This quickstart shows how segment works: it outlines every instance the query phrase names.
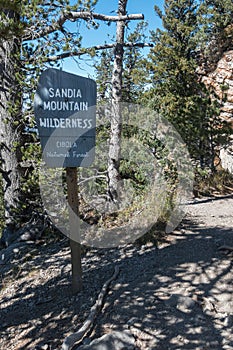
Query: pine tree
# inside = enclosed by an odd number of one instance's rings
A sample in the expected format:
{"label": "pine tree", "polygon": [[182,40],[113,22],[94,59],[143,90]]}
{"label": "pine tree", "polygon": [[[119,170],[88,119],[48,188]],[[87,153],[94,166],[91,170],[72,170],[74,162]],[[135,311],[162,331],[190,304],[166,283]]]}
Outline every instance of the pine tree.
{"label": "pine tree", "polygon": [[0,68],[1,80],[0,129],[0,147],[1,159],[0,168],[2,179],[6,226],[6,230],[9,234],[14,231],[18,223],[22,223],[25,207],[25,201],[29,194],[24,191],[25,176],[31,171],[31,163],[29,168],[22,162],[25,157],[25,143],[29,145],[26,150],[31,147],[30,142],[35,138],[24,131],[33,126],[32,109],[32,104],[27,108],[28,101],[32,101],[36,82],[40,73],[51,56],[59,54],[65,51],[72,55],[73,48],[81,47],[81,38],[80,33],[71,33],[65,27],[65,22],[69,19],[73,19],[77,15],[76,21],[83,19],[91,25],[94,23],[90,17],[90,13],[97,0],[77,1],[76,5],[71,6],[68,0],[64,1],[60,0],[49,2],[37,0],[23,1],[14,0],[10,1],[3,0],[0,5]]}
{"label": "pine tree", "polygon": [[[145,43],[146,39],[144,31],[148,25],[143,21],[137,24],[135,30],[128,35],[122,34],[122,28],[117,30],[121,35],[120,41],[116,34],[116,46],[122,49],[112,51],[111,49],[105,50],[102,53],[98,64],[95,65],[97,78],[99,104],[108,103],[109,114],[111,115],[109,135],[110,140],[109,153],[109,165],[107,170],[108,176],[108,191],[110,200],[117,203],[117,188],[120,177],[121,179],[120,168],[121,137],[122,129],[121,109],[123,103],[139,103],[139,100],[145,89],[146,79],[146,70],[143,64],[143,57],[141,49],[149,45]],[[127,2],[126,0],[118,2],[118,8],[123,10],[123,14],[126,8]]]}
{"label": "pine tree", "polygon": [[201,55],[202,59],[205,63],[207,70],[210,71],[214,69],[215,65],[221,58],[224,52],[232,49],[233,37],[233,4],[231,0],[204,0],[200,5],[198,11],[198,19],[200,27],[197,37],[197,44],[199,48]]}
{"label": "pine tree", "polygon": [[21,37],[15,35],[16,28],[20,28],[20,18],[17,5],[12,2],[10,7],[1,10],[0,17],[0,29],[1,33],[0,50],[1,84],[1,89],[0,93],[1,97],[0,112],[0,142],[1,162],[0,167],[2,175],[2,179],[4,198],[4,203],[6,224],[11,232],[17,221],[16,217],[21,197],[20,181],[22,170],[20,166],[22,157],[21,151],[22,141],[22,135],[23,123],[20,122],[22,114],[21,108],[22,100],[22,96],[20,84],[18,79],[20,72],[18,67],[20,66],[20,49],[22,41]]}
{"label": "pine tree", "polygon": [[[139,103],[141,96],[145,90],[145,86],[147,83],[148,74],[144,62],[144,56],[142,52],[143,47],[147,46],[146,40],[147,38],[144,32],[147,27],[147,23],[143,21],[137,24],[135,29],[127,35],[124,47],[123,73],[122,78],[122,102],[135,103]],[[96,75],[96,80],[98,88],[98,98],[101,103],[105,102],[106,104],[111,98],[111,78],[113,66],[113,53],[112,49],[106,49],[101,52],[100,57],[95,65]]]}
{"label": "pine tree", "polygon": [[140,46],[145,47],[147,38],[145,34],[144,34],[147,27],[147,23],[143,21],[138,23],[134,31],[130,33],[127,37],[127,43],[137,43],[137,46],[130,46],[125,48],[124,57],[123,76],[122,97],[122,101],[130,103],[140,104],[140,98],[143,93],[145,89],[146,82],[147,72],[144,65],[144,58],[142,49]]}
{"label": "pine tree", "polygon": [[[142,19],[143,15],[128,15],[124,10],[127,0],[119,0],[117,17],[96,13],[93,10],[97,0],[79,0],[75,2],[68,0],[40,1],[40,0],[20,1],[16,0],[8,1],[3,0],[0,6],[0,30],[1,40],[0,45],[1,81],[2,85],[1,94],[1,100],[7,103],[2,103],[0,112],[1,144],[1,171],[2,175],[4,203],[9,220],[7,226],[13,226],[22,219],[20,201],[23,197],[22,188],[22,176],[21,171],[22,149],[25,142],[21,140],[23,132],[28,127],[33,127],[33,119],[31,106],[27,106],[28,101],[32,101],[36,83],[41,71],[49,65],[59,65],[60,59],[88,54],[94,57],[96,50],[112,47],[117,57],[116,61],[118,66],[114,68],[119,74],[114,74],[112,94],[117,98],[119,92],[121,96],[121,86],[119,82],[120,73],[118,62],[122,60],[121,54],[123,46],[120,42],[107,45],[99,45],[89,48],[81,48],[81,35],[78,30],[74,32],[67,29],[66,25],[68,21],[72,22],[85,21],[88,27],[98,28],[99,21],[104,21],[108,23],[117,22],[120,30],[117,36],[121,37],[121,30],[124,26],[125,21]],[[22,104],[27,113],[22,118]],[[7,100],[13,108],[9,109]],[[119,22],[119,15],[124,14]],[[12,148],[12,140],[16,140]],[[33,150],[35,158],[37,152]],[[6,149],[9,154],[5,154]],[[13,157],[14,161],[9,160]]]}
{"label": "pine tree", "polygon": [[[112,93],[115,117],[118,121],[121,117],[119,108],[119,103],[121,95],[121,87],[124,35],[125,21],[132,19],[141,19],[142,15],[127,15],[125,9],[128,0],[119,0],[118,7],[118,16],[107,16],[92,12],[97,0],[78,0],[72,6],[73,1],[65,0],[46,1],[38,0],[25,0],[21,1],[15,0],[7,1],[3,0],[0,6],[0,33],[1,37],[0,46],[1,87],[0,122],[0,137],[1,167],[6,224],[5,236],[3,242],[8,245],[13,238],[17,223],[22,223],[22,208],[20,201],[25,198],[22,189],[22,180],[26,173],[22,174],[22,162],[23,158],[22,151],[25,141],[22,136],[26,133],[27,128],[32,126],[31,110],[26,108],[26,114],[23,119],[23,110],[27,104],[27,100],[32,101],[36,82],[41,71],[50,63],[56,62],[60,59],[72,56],[79,56],[86,53],[95,54],[95,48],[88,48],[84,51],[81,47],[81,37],[78,31],[74,33],[66,29],[65,25],[68,20],[75,21],[85,20],[88,25],[97,28],[98,26],[94,19],[117,22],[117,41],[114,47],[114,73],[112,79]],[[80,243],[71,240],[72,270],[72,280],[73,292],[81,290],[81,248]],[[119,122],[114,124],[111,137],[116,141],[116,133],[121,126]],[[120,143],[115,142],[112,148],[111,159],[115,158],[116,149],[120,147]]]}
{"label": "pine tree", "polygon": [[173,123],[186,143],[192,156],[199,161],[202,168],[207,164],[212,165],[214,156],[213,151],[215,139],[215,131],[219,122],[217,117],[218,111],[216,104],[211,101],[209,93],[201,82],[197,74],[197,65],[198,67],[196,36],[199,29],[198,16],[197,14],[198,8],[194,0],[165,0],[164,15],[156,8],[157,13],[159,14],[163,22],[164,30],[159,29],[153,33],[152,37],[155,44],[149,55],[149,66],[153,87],[148,93],[151,106]]}
{"label": "pine tree", "polygon": [[98,95],[98,99],[99,103],[107,103],[111,98],[111,77],[113,66],[113,53],[112,49],[107,49],[102,51],[100,55],[100,59],[98,61],[95,65],[96,75],[96,82],[98,87],[97,91]]}
{"label": "pine tree", "polygon": [[[135,57],[138,57],[136,46],[144,47],[144,43],[126,43],[125,37],[126,21],[118,21],[116,27],[115,43],[113,47],[113,52],[108,51],[108,52],[102,54],[100,64],[96,66],[97,72],[97,80],[101,94],[101,98],[110,100],[110,130],[109,141],[108,164],[107,170],[108,188],[108,195],[111,202],[117,204],[118,200],[118,186],[120,178],[120,161],[121,147],[122,125],[122,107],[121,105],[124,100],[124,64],[125,58],[124,54],[127,47],[132,48],[128,55],[130,58],[127,63],[131,74],[132,73],[133,65],[135,65]],[[119,0],[117,13],[122,18],[126,15],[127,11],[126,10],[128,0]],[[129,96],[132,84],[131,80],[131,76],[128,76],[128,82],[126,87]],[[134,19],[143,19],[143,16],[137,17]],[[110,81],[110,67],[111,69],[111,84]]]}

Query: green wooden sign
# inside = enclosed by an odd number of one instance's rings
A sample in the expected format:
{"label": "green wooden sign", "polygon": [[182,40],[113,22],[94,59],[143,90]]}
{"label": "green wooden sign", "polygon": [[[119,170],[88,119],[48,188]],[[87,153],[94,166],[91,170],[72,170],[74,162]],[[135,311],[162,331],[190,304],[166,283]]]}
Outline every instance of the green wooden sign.
{"label": "green wooden sign", "polygon": [[96,102],[96,84],[94,80],[55,69],[47,69],[41,74],[34,100],[34,108],[36,121],[43,152],[43,158],[48,166],[53,168],[60,167],[87,167],[91,165],[94,159],[95,151]]}

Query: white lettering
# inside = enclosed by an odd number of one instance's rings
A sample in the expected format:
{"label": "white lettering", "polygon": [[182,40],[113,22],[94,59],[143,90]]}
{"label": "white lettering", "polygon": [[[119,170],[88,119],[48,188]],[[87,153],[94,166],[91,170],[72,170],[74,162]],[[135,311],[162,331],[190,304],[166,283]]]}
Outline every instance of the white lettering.
{"label": "white lettering", "polygon": [[72,124],[72,128],[77,128],[77,120],[72,118],[71,120]]}
{"label": "white lettering", "polygon": [[92,120],[90,118],[88,121],[88,127],[89,129],[93,127],[92,124]]}
{"label": "white lettering", "polygon": [[88,109],[88,103],[87,101],[83,102],[71,101],[57,101],[53,100],[51,101],[44,101],[44,104],[43,109],[45,110],[49,110],[56,111],[54,110],[63,111],[70,111],[68,110],[75,111],[87,111]]}
{"label": "white lettering", "polygon": [[40,118],[39,121],[40,127],[47,128],[75,128],[86,129],[90,129],[94,126],[92,124],[93,120],[91,119],[71,118]]}
{"label": "white lettering", "polygon": [[57,128],[58,128],[60,124],[59,119],[55,118],[54,121],[54,127]]}
{"label": "white lettering", "polygon": [[60,91],[61,90],[57,89],[56,88],[55,97],[62,97],[60,95]]}
{"label": "white lettering", "polygon": [[69,102],[63,102],[63,110],[65,110],[69,111]]}
{"label": "white lettering", "polygon": [[49,88],[49,97],[54,98],[52,97],[65,98],[82,98],[82,94],[81,89],[69,88],[58,88],[54,90],[53,88]]}
{"label": "white lettering", "polygon": [[70,98],[74,97],[74,93],[73,95],[75,88],[74,90],[69,88],[68,91],[68,97]]}
{"label": "white lettering", "polygon": [[50,104],[50,108],[53,112],[54,111],[57,109],[57,105],[56,101],[51,101]]}
{"label": "white lettering", "polygon": [[47,104],[44,100],[44,110],[50,110],[50,103],[48,100]]}
{"label": "white lettering", "polygon": [[40,127],[46,127],[46,118],[43,119],[43,121],[40,117]]}
{"label": "white lettering", "polygon": [[82,106],[81,110],[86,110],[87,112],[88,108],[88,102],[81,102],[80,105],[82,104]]}
{"label": "white lettering", "polygon": [[88,121],[86,118],[83,122],[83,128],[87,128],[88,127],[88,123],[87,125]]}
{"label": "white lettering", "polygon": [[79,103],[77,102],[75,102],[74,106],[74,110],[79,110]]}
{"label": "white lettering", "polygon": [[65,128],[66,127],[65,124],[65,120],[66,119],[62,118],[60,120],[60,126],[61,128]]}
{"label": "white lettering", "polygon": [[81,90],[79,88],[77,91],[76,97],[82,98]]}
{"label": "white lettering", "polygon": [[82,119],[77,119],[78,124],[78,128],[83,128],[82,123]]}
{"label": "white lettering", "polygon": [[63,89],[62,87],[61,93],[62,97],[66,97],[67,99],[67,89]]}
{"label": "white lettering", "polygon": [[73,145],[71,141],[57,141],[56,143],[56,147],[59,148],[69,148],[69,149],[73,148],[77,148],[77,143],[75,142],[74,141]]}
{"label": "white lettering", "polygon": [[54,97],[54,89],[53,88],[49,88],[49,97],[52,97],[50,98]]}
{"label": "white lettering", "polygon": [[69,158],[70,156],[70,154],[68,152],[64,154],[55,152],[46,152],[47,157],[50,158],[56,157],[61,158]]}
{"label": "white lettering", "polygon": [[89,156],[89,154],[87,152],[83,154],[78,153],[75,151],[73,151],[73,159],[74,157],[79,158],[88,158]]}

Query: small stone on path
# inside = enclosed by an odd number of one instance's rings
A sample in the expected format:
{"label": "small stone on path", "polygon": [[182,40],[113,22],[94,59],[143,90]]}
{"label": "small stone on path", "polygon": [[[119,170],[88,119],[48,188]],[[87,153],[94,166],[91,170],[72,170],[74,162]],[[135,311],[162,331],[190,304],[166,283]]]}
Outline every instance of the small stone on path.
{"label": "small stone on path", "polygon": [[80,346],[77,350],[129,350],[133,350],[135,346],[135,340],[131,333],[130,332],[124,331],[123,332],[119,331],[112,331],[114,332],[105,335],[99,338],[95,339],[88,345],[84,345]]}

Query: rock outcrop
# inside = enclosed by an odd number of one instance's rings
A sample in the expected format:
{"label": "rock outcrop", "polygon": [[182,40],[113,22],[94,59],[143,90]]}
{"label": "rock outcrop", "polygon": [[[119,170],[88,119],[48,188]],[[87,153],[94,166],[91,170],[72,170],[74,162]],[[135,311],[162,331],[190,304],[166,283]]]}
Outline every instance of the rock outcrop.
{"label": "rock outcrop", "polygon": [[[219,100],[221,104],[220,111],[220,117],[227,121],[231,125],[233,130],[233,49],[224,53],[222,57],[217,63],[215,68],[213,71],[203,75],[202,80],[208,89],[208,90],[213,91]],[[221,164],[223,168],[228,170],[229,172],[233,173],[233,131],[232,133],[230,144],[223,147],[220,151]]]}

